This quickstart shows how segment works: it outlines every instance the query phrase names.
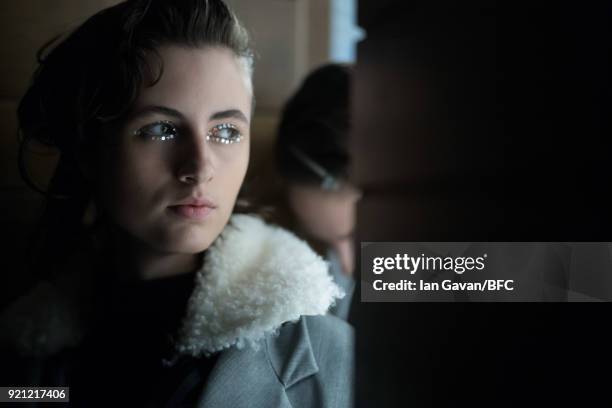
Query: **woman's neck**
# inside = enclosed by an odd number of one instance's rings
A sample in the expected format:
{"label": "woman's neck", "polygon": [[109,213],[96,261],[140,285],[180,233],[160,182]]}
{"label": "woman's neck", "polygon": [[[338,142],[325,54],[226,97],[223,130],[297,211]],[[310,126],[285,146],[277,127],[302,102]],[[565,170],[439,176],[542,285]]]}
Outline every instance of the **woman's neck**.
{"label": "woman's neck", "polygon": [[150,280],[185,274],[193,272],[201,266],[202,254],[193,254],[171,253],[158,250],[139,241],[120,230],[114,228],[105,234],[105,248],[104,252],[105,260],[118,274],[117,280]]}
{"label": "woman's neck", "polygon": [[[124,257],[127,262],[127,266],[133,271],[133,275],[141,280],[150,280],[185,274],[195,271],[199,267],[198,262],[199,256],[196,254],[172,254],[150,251],[144,252],[132,253]],[[117,261],[121,262],[121,258],[117,258]]]}
{"label": "woman's neck", "polygon": [[341,264],[343,273],[347,276],[352,276],[354,271],[354,246],[353,239],[349,237],[334,242],[330,244],[331,247],[337,254]]}

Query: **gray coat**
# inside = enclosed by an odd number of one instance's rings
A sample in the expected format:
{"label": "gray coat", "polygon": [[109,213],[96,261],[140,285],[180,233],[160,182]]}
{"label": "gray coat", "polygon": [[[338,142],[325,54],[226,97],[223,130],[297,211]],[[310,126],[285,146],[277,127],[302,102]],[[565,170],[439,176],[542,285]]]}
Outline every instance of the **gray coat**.
{"label": "gray coat", "polygon": [[352,407],[353,389],[353,330],[344,320],[331,316],[308,316],[301,318],[298,322],[285,325],[277,336],[268,336],[265,341],[265,346],[256,350],[252,348],[240,350],[234,348],[223,352],[209,378],[201,398],[200,407],[264,408],[315,407]]}
{"label": "gray coat", "polygon": [[[202,267],[196,275],[195,287],[189,299],[176,344],[176,356],[218,353],[218,358],[205,384],[195,383],[187,376],[176,391],[191,387],[198,393],[198,406],[219,408],[262,407],[320,407],[341,408],[353,406],[354,344],[353,328],[344,320],[327,312],[329,308],[346,295],[329,274],[328,265],[304,243],[288,232],[268,225],[251,216],[235,215],[219,240],[208,250]],[[52,356],[79,345],[83,337],[79,302],[83,299],[83,285],[68,277],[61,281],[43,283],[0,314],[0,343],[8,344],[24,355]],[[80,280],[85,273],[81,262],[73,269]]]}

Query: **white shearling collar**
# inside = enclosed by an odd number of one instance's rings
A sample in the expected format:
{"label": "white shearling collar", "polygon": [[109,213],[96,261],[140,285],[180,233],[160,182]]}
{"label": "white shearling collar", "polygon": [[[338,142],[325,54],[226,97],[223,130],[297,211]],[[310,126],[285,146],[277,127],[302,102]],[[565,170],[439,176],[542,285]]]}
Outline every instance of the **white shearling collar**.
{"label": "white shearling collar", "polygon": [[[196,273],[194,289],[189,299],[186,313],[177,337],[176,353],[196,356],[213,353],[234,346],[240,348],[247,344],[257,347],[258,342],[267,334],[276,332],[283,323],[297,320],[301,315],[324,315],[337,299],[344,297],[343,291],[331,279],[326,262],[293,234],[278,227],[268,225],[258,218],[250,215],[233,215],[223,232],[205,254],[203,265]],[[26,355],[47,355],[78,344],[83,334],[78,314],[78,304],[71,301],[64,284],[43,282],[2,312],[0,319],[0,342],[9,342],[11,346]]]}
{"label": "white shearling collar", "polygon": [[302,241],[286,230],[266,224],[256,217],[245,215],[234,215],[221,235],[207,252],[203,266],[196,274],[195,288],[188,303],[187,313],[180,331],[177,349],[178,353],[195,355],[212,353],[233,346],[241,347],[246,344],[255,345],[268,333],[276,331],[283,323],[296,320],[303,315],[324,315],[333,303],[344,296],[342,290],[332,281],[327,264]]}

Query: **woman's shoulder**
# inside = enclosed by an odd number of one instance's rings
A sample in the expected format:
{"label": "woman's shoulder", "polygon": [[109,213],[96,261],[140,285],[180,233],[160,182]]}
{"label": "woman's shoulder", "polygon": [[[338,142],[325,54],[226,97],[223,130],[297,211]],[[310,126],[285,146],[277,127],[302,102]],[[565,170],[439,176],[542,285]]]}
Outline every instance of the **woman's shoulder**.
{"label": "woman's shoulder", "polygon": [[350,340],[354,335],[354,329],[352,325],[345,320],[332,314],[325,314],[327,315],[303,316],[302,318],[308,326],[310,331],[317,339],[324,340],[338,339],[343,340]]}
{"label": "woman's shoulder", "polygon": [[82,337],[82,322],[84,313],[88,310],[86,306],[92,277],[89,269],[88,254],[78,252],[66,264],[64,273],[53,279],[47,279],[36,282],[24,293],[6,307],[0,311],[0,347],[7,350],[13,350],[21,355],[35,357],[42,357],[53,354],[65,348],[77,345]]}
{"label": "woman's shoulder", "polygon": [[302,316],[296,321],[285,323],[277,333],[270,335],[267,340],[268,348],[282,354],[297,349],[301,350],[308,349],[316,360],[320,362],[328,359],[336,363],[343,359],[351,358],[354,350],[354,339],[355,335],[353,326],[346,321],[334,315],[326,314],[324,315],[308,315]]}

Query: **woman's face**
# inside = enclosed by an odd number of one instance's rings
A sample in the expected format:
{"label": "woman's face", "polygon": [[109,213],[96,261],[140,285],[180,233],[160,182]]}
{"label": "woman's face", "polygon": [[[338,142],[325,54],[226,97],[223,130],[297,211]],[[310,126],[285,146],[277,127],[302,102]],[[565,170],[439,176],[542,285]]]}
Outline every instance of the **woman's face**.
{"label": "woman's face", "polygon": [[301,226],[310,236],[329,244],[333,244],[349,237],[353,232],[355,226],[356,210],[356,205],[361,195],[358,189],[346,183],[339,191],[327,191],[318,186],[291,184],[288,189],[288,196],[289,204]]}
{"label": "woman's face", "polygon": [[175,46],[165,46],[158,49],[165,68],[159,82],[150,87],[143,87],[131,113],[118,131],[108,136],[109,142],[102,151],[98,167],[98,200],[114,222],[135,239],[158,251],[168,253],[198,253],[208,248],[228,222],[247,169],[249,157],[249,131],[252,95],[250,79],[239,59],[229,49],[219,47],[191,48]]}

